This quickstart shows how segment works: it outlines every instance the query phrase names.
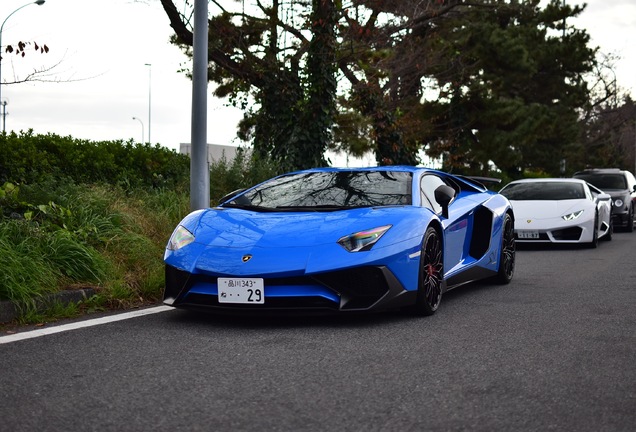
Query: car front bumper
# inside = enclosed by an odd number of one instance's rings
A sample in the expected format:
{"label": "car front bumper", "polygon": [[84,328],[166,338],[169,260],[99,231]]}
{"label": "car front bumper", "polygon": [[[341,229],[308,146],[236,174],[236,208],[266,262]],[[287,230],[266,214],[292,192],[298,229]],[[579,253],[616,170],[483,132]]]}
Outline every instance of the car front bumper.
{"label": "car front bumper", "polygon": [[334,313],[345,312],[358,312],[374,310],[383,310],[406,307],[415,303],[418,290],[407,291],[388,268],[383,266],[366,266],[307,276],[264,278],[264,304],[236,304],[220,303],[218,298],[217,276],[202,274],[193,274],[166,264],[165,269],[165,283],[164,304],[185,309],[194,309],[235,313],[260,313],[285,311]]}

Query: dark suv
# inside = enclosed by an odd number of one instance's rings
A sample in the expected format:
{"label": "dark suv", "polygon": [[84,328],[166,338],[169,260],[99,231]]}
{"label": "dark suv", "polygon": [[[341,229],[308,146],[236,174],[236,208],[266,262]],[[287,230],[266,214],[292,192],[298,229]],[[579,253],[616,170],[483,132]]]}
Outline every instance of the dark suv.
{"label": "dark suv", "polygon": [[612,209],[612,219],[615,227],[622,227],[631,233],[634,229],[634,216],[636,205],[636,179],[632,173],[628,171],[612,168],[606,169],[588,169],[575,173],[573,177],[582,179],[588,182],[607,193],[612,197],[613,204]]}

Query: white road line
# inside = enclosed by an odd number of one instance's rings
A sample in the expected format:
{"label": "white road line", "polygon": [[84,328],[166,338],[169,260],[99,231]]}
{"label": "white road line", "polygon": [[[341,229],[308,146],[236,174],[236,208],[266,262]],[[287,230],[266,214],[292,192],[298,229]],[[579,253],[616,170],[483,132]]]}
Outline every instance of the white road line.
{"label": "white road line", "polygon": [[72,330],[94,326],[138,317],[167,311],[175,309],[169,306],[159,306],[150,308],[99,318],[46,328],[43,328],[31,331],[4,336],[0,336],[0,344],[4,344],[48,335]]}

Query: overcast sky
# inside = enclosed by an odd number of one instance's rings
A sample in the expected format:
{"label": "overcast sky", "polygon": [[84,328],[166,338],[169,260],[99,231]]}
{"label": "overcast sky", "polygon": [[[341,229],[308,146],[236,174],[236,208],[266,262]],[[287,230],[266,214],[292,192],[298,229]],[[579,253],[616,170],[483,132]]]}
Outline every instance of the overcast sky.
{"label": "overcast sky", "polygon": [[[142,140],[142,122],[144,140],[159,144],[174,149],[191,139],[191,82],[178,71],[182,63],[188,61],[180,51],[167,42],[172,31],[158,0],[148,0],[145,4],[126,0],[47,0],[42,6],[32,4],[18,11],[6,20],[1,36],[3,46],[21,41],[33,41],[49,46],[49,54],[39,54],[28,48],[26,57],[20,59],[5,53],[2,63],[2,82],[13,81],[14,77],[22,78],[34,69],[59,64],[53,71],[58,83],[29,82],[20,84],[2,85],[2,100],[7,101],[6,132],[33,129],[35,133],[49,133],[91,140]],[[588,8],[577,21],[577,26],[589,30],[593,46],[599,46],[603,52],[617,54],[623,58],[617,64],[616,72],[619,85],[636,95],[636,0],[587,0]],[[209,95],[208,100],[208,143],[236,145],[235,127],[242,113]],[[4,20],[15,10],[30,1],[22,0],[0,0],[0,20]],[[570,5],[584,3],[577,0],[566,0]]]}

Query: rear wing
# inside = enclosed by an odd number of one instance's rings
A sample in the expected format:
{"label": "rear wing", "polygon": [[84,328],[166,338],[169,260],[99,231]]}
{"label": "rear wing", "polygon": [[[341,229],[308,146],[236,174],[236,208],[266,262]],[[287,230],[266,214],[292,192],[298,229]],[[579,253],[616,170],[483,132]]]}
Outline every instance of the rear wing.
{"label": "rear wing", "polygon": [[483,187],[487,189],[489,184],[492,185],[500,184],[502,179],[488,177],[476,176],[469,176],[457,175],[455,176],[476,184]]}

